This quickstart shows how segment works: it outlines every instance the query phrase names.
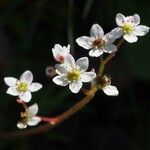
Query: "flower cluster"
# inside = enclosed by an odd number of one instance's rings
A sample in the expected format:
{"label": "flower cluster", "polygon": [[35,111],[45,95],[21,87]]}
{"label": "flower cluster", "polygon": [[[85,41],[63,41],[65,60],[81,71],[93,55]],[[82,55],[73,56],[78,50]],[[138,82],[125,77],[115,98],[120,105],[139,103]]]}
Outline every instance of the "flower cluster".
{"label": "flower cluster", "polygon": [[[137,41],[137,36],[144,36],[149,31],[149,27],[143,25],[139,25],[140,21],[140,17],[136,14],[132,16],[128,16],[126,17],[120,13],[116,15],[116,24],[120,27],[118,27],[114,29],[110,32],[106,34],[104,34],[104,32],[101,26],[97,24],[92,25],[91,29],[90,30],[90,37],[86,36],[82,36],[76,39],[77,44],[85,49],[90,50],[89,52],[89,56],[94,57],[99,57],[104,53],[115,53],[117,50],[117,46],[114,44],[115,40],[123,36],[124,39],[129,42],[132,43]],[[79,91],[82,87],[82,82],[93,82],[96,78],[96,73],[91,71],[92,72],[84,72],[88,69],[89,63],[89,61],[87,57],[83,57],[79,59],[75,62],[74,58],[73,57],[70,53],[70,46],[67,47],[56,44],[52,50],[54,58],[57,61],[61,63],[55,65],[55,70],[58,75],[53,78],[53,82],[58,85],[63,86],[65,86],[69,84],[69,89],[74,93],[78,93]],[[109,95],[114,96],[118,95],[119,93],[116,87],[112,86],[109,84],[103,84],[103,86],[99,85],[98,87],[103,90],[105,94]],[[106,80],[106,76],[104,76],[105,78]]]}
{"label": "flower cluster", "polygon": [[[14,96],[18,96],[20,101],[24,104],[25,103],[29,102],[31,100],[32,96],[31,97],[31,92],[35,92],[41,89],[42,87],[43,86],[39,83],[35,82],[32,83],[33,79],[33,75],[31,71],[27,70],[21,75],[20,80],[17,79],[13,77],[5,77],[4,80],[5,82],[9,87],[6,93]],[[32,126],[37,125],[41,120],[40,118],[35,116],[37,114],[38,110],[38,106],[39,105],[35,104],[26,109],[24,113],[23,111],[21,114],[21,120],[17,125],[18,128],[22,129],[27,127],[27,125]]]}
{"label": "flower cluster", "polygon": [[[149,27],[144,25],[140,25],[140,18],[138,14],[131,16],[125,17],[123,14],[119,13],[116,16],[116,21],[117,27],[106,34],[104,34],[104,31],[100,25],[96,24],[92,25],[90,32],[90,36],[81,36],[76,39],[76,43],[83,48],[89,51],[89,56],[94,57],[101,57],[100,62],[100,66],[97,74],[95,71],[97,69],[92,69],[91,71],[87,71],[89,67],[89,58],[84,56],[80,58],[75,61],[74,57],[71,54],[70,45],[62,47],[60,44],[55,44],[53,49],[52,47],[52,52],[53,56],[57,63],[54,67],[51,66],[46,68],[46,73],[48,77],[53,77],[52,81],[56,84],[63,87],[67,85],[72,93],[78,93],[82,88],[84,83],[91,83],[91,88],[95,86],[97,90],[102,90],[106,95],[111,96],[117,96],[119,93],[118,89],[114,86],[111,85],[111,79],[107,75],[103,73],[104,68],[106,64],[117,51],[119,46],[115,44],[115,41],[120,38],[130,43],[134,43],[138,40],[138,36],[142,36],[146,35],[149,31]],[[34,104],[29,107],[25,105],[32,99],[31,92],[35,92],[41,89],[42,85],[39,83],[33,82],[33,76],[31,71],[26,70],[21,76],[19,80],[13,77],[5,77],[4,79],[5,83],[9,86],[7,93],[14,96],[18,96],[19,98],[18,102],[24,106],[25,111],[21,113],[21,120],[17,124],[17,128],[23,129],[27,127],[27,125],[32,126],[36,126],[41,120],[42,122],[42,117],[37,117],[38,109],[38,105]],[[102,57],[103,53],[107,53],[107,57]],[[81,91],[87,90],[86,88]]]}

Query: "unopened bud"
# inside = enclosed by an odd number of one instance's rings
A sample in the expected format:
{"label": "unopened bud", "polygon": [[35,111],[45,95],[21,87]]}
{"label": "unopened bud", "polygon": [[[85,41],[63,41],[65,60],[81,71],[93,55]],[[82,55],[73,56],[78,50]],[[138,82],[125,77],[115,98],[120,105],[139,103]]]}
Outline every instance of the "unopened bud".
{"label": "unopened bud", "polygon": [[91,71],[95,73],[96,72],[94,67],[93,69],[92,67]]}
{"label": "unopened bud", "polygon": [[45,69],[46,76],[50,77],[50,78],[55,76],[56,74],[55,68],[52,66],[50,66]]}

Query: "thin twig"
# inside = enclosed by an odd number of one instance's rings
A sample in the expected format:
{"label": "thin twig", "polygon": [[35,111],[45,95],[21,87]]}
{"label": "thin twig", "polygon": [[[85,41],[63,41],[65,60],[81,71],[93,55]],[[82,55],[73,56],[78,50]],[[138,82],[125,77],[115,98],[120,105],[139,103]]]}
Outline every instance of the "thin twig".
{"label": "thin twig", "polygon": [[[100,64],[101,63],[99,68],[98,77],[102,76],[105,68],[105,65],[114,57],[116,52],[112,52],[114,53],[110,53],[104,60],[102,58],[101,60]],[[123,38],[118,42],[117,47],[118,50],[119,48],[123,43],[124,39]]]}
{"label": "thin twig", "polygon": [[36,127],[22,131],[23,130],[19,131],[7,132],[0,133],[0,139],[5,139],[3,138],[8,139],[19,138],[31,136],[31,135],[36,134],[42,133],[54,128],[64,121],[65,120],[72,116],[73,115],[81,109],[92,100],[92,99],[95,95],[96,91],[98,90],[97,87],[93,86],[88,92],[86,96],[73,106],[66,111],[54,118],[45,118],[46,117],[41,118],[44,122],[44,118],[47,122],[49,121],[49,123]]}

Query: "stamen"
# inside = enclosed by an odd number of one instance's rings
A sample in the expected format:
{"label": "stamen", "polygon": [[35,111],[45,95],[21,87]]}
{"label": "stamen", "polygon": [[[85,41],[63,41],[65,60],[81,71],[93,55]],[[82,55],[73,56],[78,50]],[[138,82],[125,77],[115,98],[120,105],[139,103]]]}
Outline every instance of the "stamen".
{"label": "stamen", "polygon": [[18,84],[17,89],[19,92],[26,92],[28,89],[28,84],[24,82],[22,82]]}
{"label": "stamen", "polygon": [[79,80],[81,72],[80,74],[80,71],[77,69],[73,69],[72,71],[68,72],[67,76],[68,80],[73,81],[75,81]]}
{"label": "stamen", "polygon": [[100,39],[96,39],[95,42],[94,40],[92,44],[94,48],[95,47],[100,48],[104,46],[105,44],[105,40],[98,38]]}
{"label": "stamen", "polygon": [[132,32],[134,29],[133,25],[129,24],[125,24],[122,28],[122,29],[125,34],[129,34],[132,33]]}

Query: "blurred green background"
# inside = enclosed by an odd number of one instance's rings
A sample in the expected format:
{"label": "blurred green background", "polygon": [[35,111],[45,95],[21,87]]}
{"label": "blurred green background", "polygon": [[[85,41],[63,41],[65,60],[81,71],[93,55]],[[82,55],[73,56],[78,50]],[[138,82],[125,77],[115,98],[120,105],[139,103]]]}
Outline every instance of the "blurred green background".
{"label": "blurred green background", "polygon": [[[7,87],[2,80],[6,76],[11,76],[18,77],[27,69],[32,71],[34,75],[34,80],[43,84],[43,89],[38,92],[33,94],[33,100],[28,104],[38,103],[40,108],[39,114],[45,116],[54,116],[64,111],[82,98],[83,94],[72,94],[67,87],[57,87],[45,74],[45,67],[56,64],[53,59],[51,50],[56,42],[66,47],[70,42],[73,55],[77,58],[88,55],[87,51],[78,46],[75,42],[76,38],[83,35],[88,35],[92,24],[97,23],[101,25],[104,29],[105,33],[116,27],[115,20],[115,15],[120,12],[125,15],[132,15],[136,13],[140,15],[141,19],[141,24],[150,26],[150,1],[146,0],[57,0],[0,0],[0,70],[1,91],[0,110],[0,136],[2,132],[17,131],[16,123],[19,118],[21,107],[16,103],[15,98],[6,94]],[[9,139],[0,139],[0,150],[49,150],[79,150],[83,149],[90,150],[150,150],[150,98],[149,94],[150,84],[150,58],[150,52],[149,45],[150,34],[140,38],[137,43],[131,44],[125,42],[119,50],[113,60],[107,65],[106,72],[112,76],[112,83],[118,87],[120,94],[118,97],[109,97],[100,92],[97,94],[90,104],[56,128],[45,133],[31,136],[27,138]],[[98,62],[98,58],[90,58],[90,69],[97,66]]]}

